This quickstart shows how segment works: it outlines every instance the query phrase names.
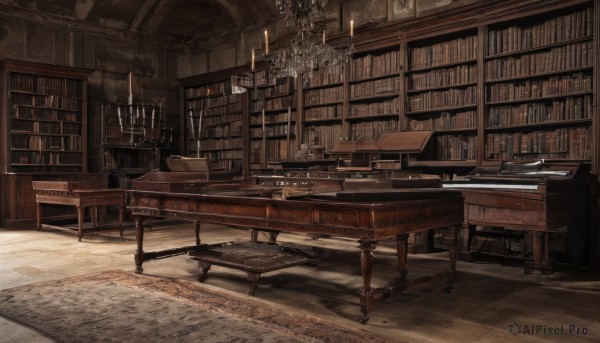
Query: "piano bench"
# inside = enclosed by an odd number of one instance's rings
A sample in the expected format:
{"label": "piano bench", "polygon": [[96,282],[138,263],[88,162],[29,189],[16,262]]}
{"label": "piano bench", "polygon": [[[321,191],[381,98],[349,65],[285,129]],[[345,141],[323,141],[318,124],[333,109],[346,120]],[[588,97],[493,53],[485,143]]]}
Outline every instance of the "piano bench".
{"label": "piano bench", "polygon": [[299,250],[262,242],[238,242],[234,243],[230,242],[205,250],[190,252],[189,257],[198,262],[201,272],[198,278],[199,282],[204,282],[212,264],[233,269],[242,270],[246,273],[246,279],[251,283],[248,289],[248,294],[253,296],[256,290],[258,282],[262,273],[268,272],[303,264],[307,264],[313,262],[316,258],[308,255]]}

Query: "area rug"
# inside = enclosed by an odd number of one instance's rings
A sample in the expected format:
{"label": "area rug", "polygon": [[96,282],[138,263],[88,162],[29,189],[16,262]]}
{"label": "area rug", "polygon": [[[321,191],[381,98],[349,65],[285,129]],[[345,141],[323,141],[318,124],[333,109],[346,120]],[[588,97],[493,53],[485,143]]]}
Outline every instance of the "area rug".
{"label": "area rug", "polygon": [[60,342],[345,342],[393,342],[365,330],[308,315],[295,313],[280,307],[227,291],[192,282],[140,275],[120,270],[113,270],[104,272],[74,277],[61,280],[37,283],[0,291],[0,315],[35,329]]}

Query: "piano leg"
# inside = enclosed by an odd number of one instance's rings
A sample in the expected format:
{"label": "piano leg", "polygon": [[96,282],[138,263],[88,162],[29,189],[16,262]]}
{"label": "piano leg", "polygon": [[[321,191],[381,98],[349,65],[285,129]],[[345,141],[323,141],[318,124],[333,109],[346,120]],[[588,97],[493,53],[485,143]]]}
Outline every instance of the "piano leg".
{"label": "piano leg", "polygon": [[366,324],[369,319],[368,312],[374,308],[375,302],[374,293],[371,287],[371,282],[373,267],[373,254],[372,252],[376,247],[378,241],[374,240],[364,239],[358,241],[361,252],[361,263],[363,283],[363,287],[361,290],[360,298],[361,306],[361,315],[358,320],[361,324]]}
{"label": "piano leg", "polygon": [[537,231],[530,231],[529,233],[532,237],[533,262],[526,264],[525,270],[525,274],[530,275],[536,275],[538,279],[537,278],[537,283],[540,284],[540,275],[548,275],[552,274],[552,269],[550,264],[548,240],[548,233],[544,233]]}
{"label": "piano leg", "polygon": [[84,216],[85,208],[83,207],[78,206],[77,208],[78,220],[78,240],[81,241],[82,239],[83,234],[83,230]]}
{"label": "piano leg", "polygon": [[143,248],[144,231],[143,220],[142,218],[135,218],[136,236],[137,249],[134,257],[136,265],[135,273],[139,274],[143,272],[142,265],[145,259]]}
{"label": "piano leg", "polygon": [[453,283],[455,282],[456,274],[456,263],[458,259],[459,253],[461,249],[461,241],[459,233],[460,229],[455,227],[450,227],[449,229],[452,233],[452,243],[448,247],[450,263],[450,284],[444,290],[449,293],[454,289]]}

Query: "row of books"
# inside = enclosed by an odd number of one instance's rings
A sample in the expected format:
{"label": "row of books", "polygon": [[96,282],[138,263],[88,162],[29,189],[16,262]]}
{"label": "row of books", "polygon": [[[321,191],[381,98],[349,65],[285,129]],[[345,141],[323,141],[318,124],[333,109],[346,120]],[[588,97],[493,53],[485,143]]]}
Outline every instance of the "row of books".
{"label": "row of books", "polygon": [[12,136],[12,144],[11,149],[20,149],[35,150],[39,151],[44,150],[55,150],[75,152],[81,152],[82,145],[81,144],[81,137],[73,135],[71,136],[43,136],[21,135],[16,134]]}
{"label": "row of books", "polygon": [[589,73],[579,72],[577,73],[562,75],[554,75],[546,78],[521,80],[516,82],[509,82],[490,85],[486,88],[487,97],[487,101],[493,102],[535,99],[542,97],[558,95],[567,95],[572,93],[585,92],[592,92],[592,75]]}
{"label": "row of books", "polygon": [[319,146],[327,149],[331,149],[343,135],[342,126],[341,124],[336,124],[332,125],[311,126],[307,128],[303,131],[303,142],[306,142],[310,147]]}
{"label": "row of books", "polygon": [[380,54],[368,54],[362,57],[357,58],[351,61],[350,66],[350,80],[355,81],[375,77],[385,76],[386,75],[399,73],[399,51],[390,51]]}
{"label": "row of books", "polygon": [[33,93],[37,93],[41,95],[51,95],[75,98],[82,98],[82,82],[78,80],[61,78],[49,77],[19,73],[12,73],[10,78],[9,85],[11,91],[19,91]]}
{"label": "row of books", "polygon": [[67,154],[47,151],[43,152],[35,151],[37,152],[12,151],[12,159],[13,163],[18,164],[50,164],[54,165],[65,164],[81,164],[81,154]]}
{"label": "row of books", "polygon": [[443,87],[471,83],[475,83],[477,80],[477,66],[474,64],[464,64],[456,66],[440,69],[436,69],[426,72],[410,73],[408,76],[410,90],[415,91],[431,88]]}
{"label": "row of books", "polygon": [[322,70],[313,70],[311,78],[305,79],[305,87],[314,87],[325,86],[330,84],[339,83],[344,83],[344,72],[330,72],[329,69],[324,69]]}
{"label": "row of books", "polygon": [[518,26],[517,25],[488,31],[488,51],[490,55],[494,55],[555,44],[593,35],[593,9],[589,7],[581,10],[577,10],[565,15],[549,18],[532,24],[528,23]]}
{"label": "row of books", "polygon": [[290,121],[293,122],[296,120],[296,111],[290,111],[290,113],[286,112],[271,114],[265,114],[265,116],[259,115],[252,115],[250,121],[250,125],[262,125],[264,120],[264,124],[277,124],[275,123],[287,124],[288,120],[288,115],[291,115]]}
{"label": "row of books", "polygon": [[12,118],[20,119],[43,120],[53,121],[76,122],[81,122],[81,114],[76,112],[65,112],[57,110],[48,109],[40,108],[22,107],[14,105],[10,107],[11,109]]}
{"label": "row of books", "polygon": [[250,107],[251,112],[255,113],[260,112],[264,109],[266,111],[271,111],[286,110],[290,106],[294,107],[293,97],[279,97],[275,98],[266,99],[263,103],[263,101],[251,102]]}
{"label": "row of books", "polygon": [[317,107],[309,108],[304,110],[304,114],[305,120],[309,121],[314,120],[329,119],[338,118],[342,118],[343,114],[342,104],[337,104],[337,105]]}
{"label": "row of books", "polygon": [[458,161],[459,160],[476,160],[477,156],[477,137],[473,135],[439,135],[434,137],[431,142],[427,146],[422,154],[425,160]]}
{"label": "row of books", "polygon": [[211,139],[203,138],[200,143],[201,150],[209,150],[232,149],[242,149],[243,145],[242,138],[233,138],[229,138],[217,139]]}
{"label": "row of books", "polygon": [[472,60],[477,58],[477,36],[469,36],[465,37],[461,37],[447,41],[422,47],[414,47],[410,49],[409,56],[410,60],[409,65],[410,70],[421,69]]}
{"label": "row of books", "polygon": [[325,103],[340,102],[342,101],[343,88],[341,86],[337,87],[318,89],[311,89],[304,92],[304,105],[316,105]]}
{"label": "row of books", "polygon": [[486,62],[486,76],[489,81],[518,77],[529,77],[542,74],[567,71],[576,68],[585,68],[593,66],[594,61],[593,45],[592,41],[578,43],[562,46],[554,47],[547,51],[537,51],[527,54],[494,59],[490,60]]}
{"label": "row of books", "polygon": [[473,106],[477,102],[477,88],[474,86],[469,86],[465,88],[456,88],[438,91],[431,91],[409,95],[408,100],[408,111],[410,112],[441,109],[448,107]]}
{"label": "row of books", "polygon": [[281,79],[287,81],[280,83],[267,87],[263,87],[250,89],[250,100],[256,100],[267,99],[265,98],[280,96],[292,94],[294,91],[293,83],[285,79]]}
{"label": "row of books", "polygon": [[68,110],[81,111],[83,103],[81,99],[73,98],[68,98],[52,95],[34,95],[19,93],[12,93],[11,98],[12,104],[18,106],[29,106],[41,108],[50,108],[60,110]]}
{"label": "row of books", "polygon": [[591,119],[593,111],[593,102],[591,94],[583,97],[572,97],[561,99],[556,99],[550,102],[539,102],[527,103],[514,106],[494,106],[489,109],[487,123],[488,127],[494,127],[540,123],[550,123],[568,120]]}
{"label": "row of books", "polygon": [[[226,114],[222,116],[214,116],[202,117],[202,127],[206,127],[223,125],[227,125],[234,122],[240,122],[241,124],[242,118],[242,113],[234,113],[232,114]],[[199,121],[200,115],[193,115],[188,118],[188,123],[194,125],[192,126],[197,127]]]}
{"label": "row of books", "polygon": [[201,137],[205,137],[207,138],[212,137],[214,138],[225,137],[242,136],[243,132],[242,127],[242,121],[235,121],[233,122],[217,126],[210,126],[202,128],[202,133]]}
{"label": "row of books", "polygon": [[382,133],[387,132],[393,132],[398,131],[398,121],[393,119],[391,120],[387,120],[373,121],[354,123],[351,126],[351,140],[376,141]]}
{"label": "row of books", "polygon": [[442,112],[425,116],[426,117],[420,116],[413,118],[408,118],[408,127],[412,130],[446,130],[469,129],[477,129],[477,111],[461,111],[456,113],[446,112]]}
{"label": "row of books", "polygon": [[378,79],[376,80],[363,82],[361,83],[352,84],[350,88],[350,93],[352,98],[364,97],[378,95],[383,94],[398,93],[400,84],[399,77],[393,77],[391,78]]}
{"label": "row of books", "polygon": [[55,134],[62,134],[60,122],[50,122],[28,121],[14,121],[12,124],[12,133],[32,133]]}
{"label": "row of books", "polygon": [[205,97],[218,94],[227,94],[231,93],[231,89],[232,89],[230,80],[224,81],[198,87],[187,88],[185,91],[186,98],[199,97]]}
{"label": "row of books", "polygon": [[241,97],[237,94],[233,95],[227,95],[215,97],[204,97],[206,98],[187,100],[186,102],[188,109],[214,109],[220,107],[234,105],[238,105],[241,111]]}
{"label": "row of books", "polygon": [[560,128],[553,130],[549,130],[530,132],[498,133],[488,133],[486,136],[486,157],[489,159],[510,159],[552,158],[573,159],[590,159],[592,139],[590,127],[574,127],[570,128]]}
{"label": "row of books", "polygon": [[263,134],[267,137],[287,136],[288,132],[292,135],[295,131],[295,124],[288,128],[287,124],[284,125],[274,125],[266,126],[264,130],[261,128],[251,128],[251,138],[263,138]]}
{"label": "row of books", "polygon": [[[189,155],[194,157],[197,156],[208,157],[211,162],[217,163],[222,166],[226,166],[230,160],[242,160],[243,154],[241,150],[234,150],[212,151],[201,151],[199,155],[198,154],[194,147],[193,149],[190,149],[190,153]],[[230,171],[229,166],[224,170]]]}
{"label": "row of books", "polygon": [[399,113],[399,106],[400,102],[399,98],[395,97],[390,99],[379,102],[365,103],[352,103],[350,106],[349,116],[352,117],[373,116],[375,115],[390,114]]}

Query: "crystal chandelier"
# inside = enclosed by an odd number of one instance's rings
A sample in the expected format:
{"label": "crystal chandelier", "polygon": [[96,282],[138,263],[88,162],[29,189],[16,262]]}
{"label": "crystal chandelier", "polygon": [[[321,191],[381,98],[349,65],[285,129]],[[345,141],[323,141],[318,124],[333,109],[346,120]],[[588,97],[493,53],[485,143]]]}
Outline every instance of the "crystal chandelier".
{"label": "crystal chandelier", "polygon": [[341,73],[341,66],[348,63],[353,52],[352,35],[352,27],[351,33],[341,48],[335,48],[326,43],[326,8],[327,0],[275,0],[276,6],[289,26],[295,25],[298,31],[287,47],[278,49],[270,53],[268,49],[268,35],[265,31],[265,58],[271,75],[276,78],[280,78],[288,76],[297,77],[303,75],[306,83],[311,78],[314,70],[325,70],[329,73]]}

